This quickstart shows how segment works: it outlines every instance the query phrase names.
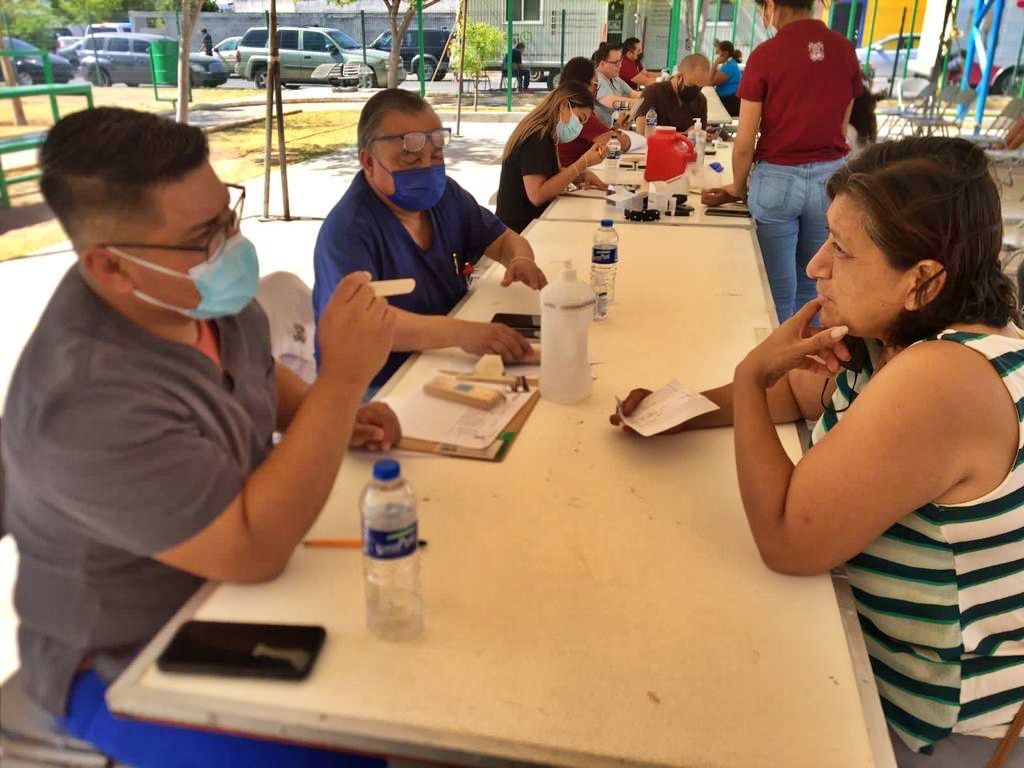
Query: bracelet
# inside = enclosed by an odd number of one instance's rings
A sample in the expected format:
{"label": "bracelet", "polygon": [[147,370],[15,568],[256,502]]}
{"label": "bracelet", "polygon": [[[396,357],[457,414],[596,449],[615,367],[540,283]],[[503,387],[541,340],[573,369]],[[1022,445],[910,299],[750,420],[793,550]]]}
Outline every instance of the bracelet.
{"label": "bracelet", "polygon": [[535,264],[535,260],[533,258],[521,255],[512,258],[509,262],[506,268],[510,268],[517,261],[527,261],[531,263],[531,264]]}

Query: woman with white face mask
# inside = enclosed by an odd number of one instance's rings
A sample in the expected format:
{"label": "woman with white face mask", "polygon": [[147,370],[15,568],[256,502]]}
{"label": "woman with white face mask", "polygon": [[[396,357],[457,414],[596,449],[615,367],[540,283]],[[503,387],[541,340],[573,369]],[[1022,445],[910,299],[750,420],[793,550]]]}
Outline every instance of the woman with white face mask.
{"label": "woman with white face mask", "polygon": [[550,93],[514,130],[507,143],[503,154],[496,212],[499,219],[516,232],[520,232],[534,219],[540,216],[549,203],[571,183],[588,188],[606,188],[605,184],[587,168],[602,162],[607,151],[604,145],[594,145],[571,165],[560,167],[556,144],[571,142],[578,138],[594,107],[594,97],[589,87],[579,82],[566,82]]}
{"label": "woman with white face mask", "polygon": [[860,69],[852,43],[813,16],[813,0],[757,0],[766,28],[777,33],[752,51],[737,93],[740,100],[739,128],[733,155],[733,185],[704,192],[703,202],[709,206],[745,199],[757,224],[757,235],[779,320],[783,322],[815,295],[814,284],[805,275],[808,262],[827,238],[825,181],[841,167],[849,150],[845,137],[853,99],[863,91]]}

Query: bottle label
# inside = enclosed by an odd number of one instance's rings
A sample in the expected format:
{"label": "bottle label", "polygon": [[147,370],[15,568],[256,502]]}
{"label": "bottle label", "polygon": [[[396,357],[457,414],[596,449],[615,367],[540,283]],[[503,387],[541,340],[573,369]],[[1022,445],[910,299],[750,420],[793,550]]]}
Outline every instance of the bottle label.
{"label": "bottle label", "polygon": [[594,314],[595,319],[605,319],[608,315],[608,296],[607,292],[602,290],[601,292],[597,293]]}
{"label": "bottle label", "polygon": [[395,531],[378,531],[368,528],[364,529],[363,539],[365,555],[375,559],[397,559],[414,553],[417,549],[418,535],[418,524],[414,522],[411,526]]}
{"label": "bottle label", "polygon": [[594,245],[592,252],[592,264],[613,265],[617,264],[617,246],[613,245]]}

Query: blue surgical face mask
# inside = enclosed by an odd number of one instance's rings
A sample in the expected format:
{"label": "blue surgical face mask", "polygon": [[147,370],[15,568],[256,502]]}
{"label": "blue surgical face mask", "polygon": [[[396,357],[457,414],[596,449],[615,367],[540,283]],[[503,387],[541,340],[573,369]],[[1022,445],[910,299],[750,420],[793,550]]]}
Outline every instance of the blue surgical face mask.
{"label": "blue surgical face mask", "polygon": [[556,127],[557,135],[559,143],[566,143],[571,142],[578,138],[582,131],[583,125],[581,121],[574,111],[570,110],[570,117],[569,121],[564,123],[560,121]]}
{"label": "blue surgical face mask", "polygon": [[194,283],[201,297],[199,305],[194,308],[182,308],[161,301],[138,290],[132,291],[136,297],[151,304],[178,312],[194,319],[204,320],[237,314],[249,304],[255,296],[259,281],[259,263],[254,245],[239,232],[222,243],[211,258],[189,269],[187,273],[175,271],[132,255],[113,247],[107,247],[111,251],[137,264],[161,273],[190,280]]}
{"label": "blue surgical face mask", "polygon": [[396,171],[386,169],[393,179],[394,191],[388,198],[396,207],[409,211],[422,211],[430,209],[439,203],[446,189],[447,181],[445,166],[443,162],[427,167]]}

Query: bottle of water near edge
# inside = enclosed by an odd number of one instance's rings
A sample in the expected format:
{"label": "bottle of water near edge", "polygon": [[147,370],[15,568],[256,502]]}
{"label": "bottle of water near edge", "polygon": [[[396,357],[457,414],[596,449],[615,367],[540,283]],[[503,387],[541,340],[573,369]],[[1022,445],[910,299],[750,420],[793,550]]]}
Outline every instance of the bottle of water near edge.
{"label": "bottle of water near edge", "polygon": [[613,134],[607,144],[607,154],[604,165],[606,177],[604,180],[608,185],[618,185],[620,177],[619,171],[621,156],[621,145],[616,134]]}
{"label": "bottle of water near edge", "polygon": [[595,319],[603,319],[607,317],[608,305],[614,301],[615,293],[615,282],[618,259],[618,237],[611,219],[603,219],[593,238],[591,279],[591,286],[597,297],[595,308]]}
{"label": "bottle of water near edge", "polygon": [[399,463],[392,460],[380,460],[374,464],[373,478],[364,488],[360,503],[362,517],[367,626],[372,634],[385,640],[412,640],[421,633],[423,626],[423,608],[419,582],[418,535],[416,498],[410,484],[402,478]]}
{"label": "bottle of water near edge", "polygon": [[652,107],[646,112],[646,131],[648,136],[653,135],[653,131],[657,126],[657,115],[656,110]]}

